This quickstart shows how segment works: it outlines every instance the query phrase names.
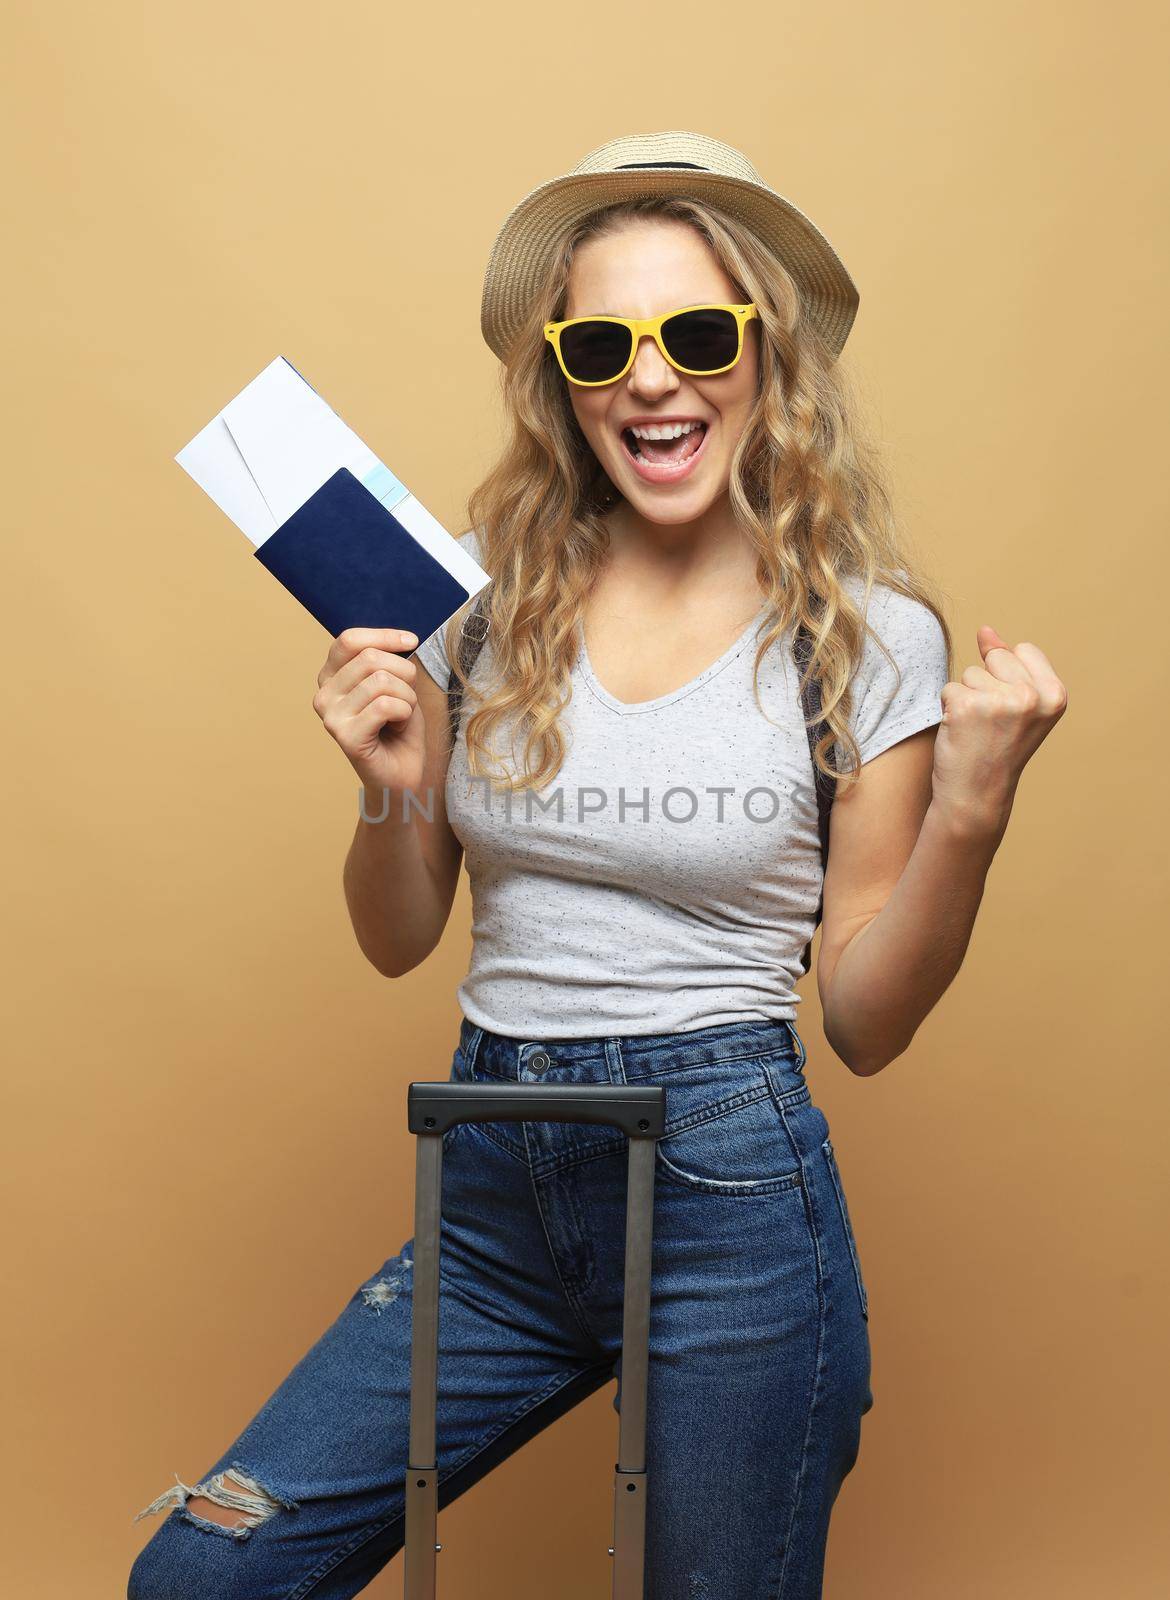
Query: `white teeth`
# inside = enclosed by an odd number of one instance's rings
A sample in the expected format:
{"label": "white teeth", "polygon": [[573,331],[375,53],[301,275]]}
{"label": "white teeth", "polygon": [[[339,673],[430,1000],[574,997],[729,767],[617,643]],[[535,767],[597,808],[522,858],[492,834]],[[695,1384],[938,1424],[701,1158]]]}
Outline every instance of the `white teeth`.
{"label": "white teeth", "polygon": [[697,420],[688,422],[657,425],[640,425],[629,428],[635,437],[653,440],[663,440],[675,438],[703,426]]}

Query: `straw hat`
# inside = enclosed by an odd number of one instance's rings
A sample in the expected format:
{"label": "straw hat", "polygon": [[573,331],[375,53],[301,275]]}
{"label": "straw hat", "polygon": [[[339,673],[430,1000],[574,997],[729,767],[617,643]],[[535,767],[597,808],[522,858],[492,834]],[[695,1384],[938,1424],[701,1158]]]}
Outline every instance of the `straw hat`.
{"label": "straw hat", "polygon": [[505,218],[492,247],[486,271],[481,308],[481,328],[487,344],[502,361],[506,359],[551,251],[567,227],[595,210],[619,200],[646,195],[681,195],[709,201],[750,227],[793,276],[810,320],[833,356],[840,354],[854,319],[859,299],[857,288],[828,240],[800,210],[765,184],[744,154],[722,141],[693,132],[674,130],[614,139],[587,154],[571,172],[541,184],[522,199]]}

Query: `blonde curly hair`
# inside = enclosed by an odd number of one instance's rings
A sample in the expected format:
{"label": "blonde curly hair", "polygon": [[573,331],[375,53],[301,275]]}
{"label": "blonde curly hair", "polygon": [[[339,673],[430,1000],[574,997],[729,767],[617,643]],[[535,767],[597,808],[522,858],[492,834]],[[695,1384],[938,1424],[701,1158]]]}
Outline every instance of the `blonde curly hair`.
{"label": "blonde curly hair", "polygon": [[[604,516],[620,497],[577,423],[563,378],[543,336],[543,323],[563,316],[573,255],[583,241],[615,231],[631,218],[656,217],[686,222],[699,231],[744,300],[758,306],[760,376],[756,401],[733,454],[728,495],[735,517],[758,554],[757,576],[768,611],[752,674],[759,708],[759,669],[765,653],[792,625],[806,624],[814,641],[806,672],[820,679],[822,716],[829,726],[816,745],[815,765],[847,785],[860,771],[860,752],[850,730],[852,679],[863,655],[870,590],[877,582],[927,605],[943,627],[950,677],[954,646],[936,587],[919,572],[896,535],[889,493],[877,453],[863,436],[845,376],[803,315],[797,288],[785,268],[747,227],[713,206],[689,198],[657,196],[625,201],[594,212],[566,232],[500,375],[508,436],[501,456],[467,499],[468,520],[477,535],[480,563],[493,579],[480,601],[489,619],[494,681],[482,691],[470,685],[459,664],[458,639],[468,606],[448,623],[445,638],[452,669],[472,704],[465,733],[469,771],[510,788],[544,788],[560,770],[566,750],[558,715],[570,698],[578,618],[606,559],[610,537]],[[507,772],[492,748],[492,733],[506,718],[525,737],[520,773]],[[862,582],[860,610],[842,584],[848,576]],[[842,769],[831,764],[835,743],[846,753]]]}

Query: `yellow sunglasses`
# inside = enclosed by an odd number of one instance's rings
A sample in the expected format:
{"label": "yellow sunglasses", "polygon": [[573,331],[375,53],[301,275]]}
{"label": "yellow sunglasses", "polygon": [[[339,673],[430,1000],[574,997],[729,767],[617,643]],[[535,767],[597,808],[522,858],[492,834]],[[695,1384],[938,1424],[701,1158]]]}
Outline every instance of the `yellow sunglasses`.
{"label": "yellow sunglasses", "polygon": [[687,375],[710,376],[729,370],[741,358],[745,324],[759,314],[754,302],[740,305],[709,304],[676,309],[648,319],[597,316],[581,317],[545,323],[544,336],[552,345],[564,377],[578,386],[598,386],[616,382],[631,368],[641,337],[651,335],[664,358],[677,370]]}

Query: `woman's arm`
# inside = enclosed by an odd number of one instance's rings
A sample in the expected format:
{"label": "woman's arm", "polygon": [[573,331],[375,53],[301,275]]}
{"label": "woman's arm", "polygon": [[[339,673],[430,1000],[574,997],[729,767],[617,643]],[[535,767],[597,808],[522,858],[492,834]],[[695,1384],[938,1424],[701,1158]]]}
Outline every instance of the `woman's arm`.
{"label": "woman's arm", "polygon": [[977,636],[984,665],[967,667],[960,683],[948,683],[943,691],[944,722],[901,741],[866,765],[857,784],[834,802],[818,978],[826,1039],[857,1075],[873,1075],[902,1053],[957,972],[965,955],[991,863],[1006,829],[1022,768],[1067,707],[1067,692],[1041,651],[1027,643],[1012,650],[987,626]]}
{"label": "woman's arm", "polygon": [[417,636],[400,628],[352,628],[335,637],[318,676],[312,707],[359,777],[359,819],[343,871],[344,893],[358,943],[374,967],[386,976],[398,976],[420,963],[439,941],[453,901],[462,852],[446,818],[444,790],[450,747],[446,693],[408,653],[420,645]]}
{"label": "woman's arm", "polygon": [[423,668],[413,680],[426,731],[419,790],[363,787],[358,822],[343,869],[343,884],[349,914],[360,948],[377,970],[387,977],[399,976],[419,965],[438,944],[451,911],[462,858],[462,848],[447,819],[444,793],[450,745],[446,695]]}
{"label": "woman's arm", "polygon": [[866,765],[856,786],[833,804],[822,935],[817,968],[825,1035],[836,1054],[858,1075],[871,1076],[903,1053],[962,965],[1003,825],[990,816],[956,814],[931,800],[932,757],[937,730],[932,727],[902,741]]}

